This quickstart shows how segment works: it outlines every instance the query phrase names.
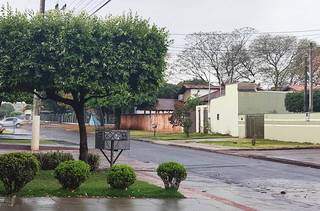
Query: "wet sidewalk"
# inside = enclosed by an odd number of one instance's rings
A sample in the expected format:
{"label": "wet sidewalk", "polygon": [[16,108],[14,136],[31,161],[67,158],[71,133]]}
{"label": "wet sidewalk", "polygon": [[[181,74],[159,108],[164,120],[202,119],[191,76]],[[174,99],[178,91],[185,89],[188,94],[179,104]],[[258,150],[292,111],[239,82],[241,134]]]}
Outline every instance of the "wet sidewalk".
{"label": "wet sidewalk", "polygon": [[237,209],[229,207],[223,204],[208,200],[198,199],[127,199],[117,199],[95,198],[22,198],[16,198],[14,206],[9,206],[2,204],[0,207],[0,211],[70,211],[89,211],[93,210],[98,211],[169,211],[197,211],[201,210],[205,211],[220,210],[237,210]]}
{"label": "wet sidewalk", "polygon": [[289,150],[244,150],[240,151],[234,150],[235,151],[230,150],[229,149],[228,154],[230,154],[248,157],[273,161],[302,166],[307,166],[320,169],[320,149],[291,149]]}

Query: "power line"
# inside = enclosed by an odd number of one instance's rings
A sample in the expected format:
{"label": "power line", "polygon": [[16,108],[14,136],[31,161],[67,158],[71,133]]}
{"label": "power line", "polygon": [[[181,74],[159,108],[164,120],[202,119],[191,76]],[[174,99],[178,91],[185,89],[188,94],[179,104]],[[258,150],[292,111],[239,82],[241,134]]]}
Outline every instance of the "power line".
{"label": "power line", "polygon": [[107,0],[106,2],[93,12],[90,16],[94,15],[96,13],[100,10],[110,2],[111,2],[111,0]]}
{"label": "power line", "polygon": [[[311,29],[307,30],[302,30],[284,31],[279,31],[255,32],[241,33],[241,32],[238,34],[250,34],[254,35],[269,34],[285,34],[296,33],[313,32],[320,32],[320,29]],[[184,36],[191,35],[195,36],[200,35],[228,35],[232,33],[220,32],[201,32],[199,33],[171,33],[168,35],[175,36]]]}
{"label": "power line", "polygon": [[91,6],[91,10],[89,6],[87,11],[89,12],[87,13],[92,13],[97,7],[98,9],[98,6],[102,4],[105,0],[102,0],[98,1],[94,6],[94,3],[92,8]]}
{"label": "power line", "polygon": [[85,10],[88,6],[88,9],[90,5],[93,5],[91,4],[95,2],[91,0],[89,0],[82,8],[81,10]]}
{"label": "power line", "polygon": [[[76,7],[80,8],[81,4],[82,6],[84,2],[85,4],[86,0],[81,0],[77,3],[79,4],[77,4],[72,8],[76,9]],[[90,1],[92,0],[88,0]]]}
{"label": "power line", "polygon": [[71,2],[69,6],[70,8],[76,5],[77,3],[78,2],[82,0],[75,0]]}

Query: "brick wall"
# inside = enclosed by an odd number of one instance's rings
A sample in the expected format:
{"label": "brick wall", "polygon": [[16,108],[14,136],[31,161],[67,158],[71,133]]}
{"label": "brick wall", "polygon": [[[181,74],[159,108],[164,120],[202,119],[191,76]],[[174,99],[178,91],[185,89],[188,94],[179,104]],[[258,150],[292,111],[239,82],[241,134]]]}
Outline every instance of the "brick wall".
{"label": "brick wall", "polygon": [[121,129],[143,130],[148,131],[153,131],[152,124],[156,124],[157,126],[157,131],[162,132],[181,132],[183,128],[179,127],[172,127],[172,123],[171,125],[168,119],[172,115],[170,114],[129,114],[127,115],[122,115],[121,118]]}

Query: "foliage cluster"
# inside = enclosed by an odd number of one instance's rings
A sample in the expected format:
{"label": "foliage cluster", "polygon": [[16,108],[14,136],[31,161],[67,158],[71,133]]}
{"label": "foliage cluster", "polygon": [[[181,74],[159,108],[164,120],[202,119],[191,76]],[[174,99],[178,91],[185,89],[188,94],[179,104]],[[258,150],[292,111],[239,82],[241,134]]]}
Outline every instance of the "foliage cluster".
{"label": "foliage cluster", "polygon": [[187,176],[187,172],[185,168],[182,164],[175,162],[167,162],[159,165],[157,169],[157,175],[163,180],[165,188],[167,189],[171,189],[178,190],[181,181],[185,180]]}
{"label": "foliage cluster", "polygon": [[109,185],[113,188],[118,189],[125,189],[127,188],[134,183],[136,179],[136,175],[132,167],[128,166],[129,165],[118,164],[113,166],[107,172],[107,181]]}
{"label": "foliage cluster", "polygon": [[54,173],[55,173],[55,177],[59,182],[62,186],[63,188],[68,190],[73,191],[76,189],[89,177],[90,173],[90,166],[86,163],[83,161],[77,160],[79,161],[71,160],[70,161],[66,161],[61,163],[55,170]]}
{"label": "foliage cluster", "polygon": [[39,170],[39,163],[33,155],[29,153],[22,153],[12,153],[0,155],[0,178],[3,183],[5,188],[6,194],[12,194],[16,193],[22,189],[26,184],[32,180]]}
{"label": "foliage cluster", "polygon": [[[287,111],[294,112],[304,112],[304,93],[302,92],[298,92],[296,93],[289,93],[286,95],[285,102],[285,106],[287,110]],[[315,91],[313,97],[313,104],[314,112],[320,112],[320,91]]]}
{"label": "foliage cluster", "polygon": [[61,163],[65,161],[74,160],[74,159],[71,153],[57,152],[49,152],[45,153],[36,153],[34,154],[38,160],[40,164],[41,169],[44,170],[53,170]]}
{"label": "foliage cluster", "polygon": [[193,123],[191,117],[190,118],[191,112],[195,111],[196,106],[200,105],[201,104],[201,100],[197,97],[189,97],[185,103],[181,102],[180,101],[176,103],[174,112],[173,113],[169,118],[170,123],[174,126],[179,126],[183,127],[184,131],[185,135],[186,134],[188,138],[190,134],[190,129]]}

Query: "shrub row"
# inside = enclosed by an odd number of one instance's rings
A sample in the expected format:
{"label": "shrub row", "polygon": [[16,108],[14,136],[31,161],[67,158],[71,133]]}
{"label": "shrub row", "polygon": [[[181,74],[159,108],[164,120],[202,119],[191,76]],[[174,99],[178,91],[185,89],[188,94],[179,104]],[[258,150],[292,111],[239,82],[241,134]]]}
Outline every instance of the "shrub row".
{"label": "shrub row", "polygon": [[[49,152],[45,153],[38,153],[34,154],[39,162],[40,164],[40,168],[43,170],[52,170],[56,169],[59,164],[66,161],[70,161],[74,160],[74,159],[71,153],[55,152]],[[99,167],[100,162],[100,158],[98,155],[89,153],[87,162],[90,166],[91,171],[96,171]]]}
{"label": "shrub row", "polygon": [[55,152],[49,152],[45,153],[38,153],[34,154],[39,162],[40,164],[40,168],[43,170],[53,170],[61,163],[65,161],[74,160],[74,159],[71,153]]}
{"label": "shrub row", "polygon": [[[21,190],[27,183],[31,181],[38,172],[40,167],[43,169],[51,169],[55,166],[54,176],[59,182],[63,188],[73,192],[76,189],[89,177],[90,173],[98,168],[99,160],[99,156],[97,155],[90,154],[88,163],[81,161],[72,160],[72,154],[58,153],[35,154],[25,153],[13,153],[5,154],[0,156],[0,178],[4,185],[7,194],[12,194]],[[185,167],[179,163],[173,162],[168,162],[160,165],[157,169],[157,174],[163,181],[166,189],[171,189],[178,190],[181,181],[185,180],[187,175]],[[118,164],[108,170],[106,176],[107,182],[112,188],[119,189],[126,189],[136,181],[136,174],[131,166]]]}
{"label": "shrub row", "polygon": [[[304,112],[304,94],[303,92],[300,92],[296,93],[289,93],[286,95],[285,102],[285,106],[287,111],[292,112]],[[313,97],[313,106],[314,112],[320,112],[320,91],[315,91]]]}

